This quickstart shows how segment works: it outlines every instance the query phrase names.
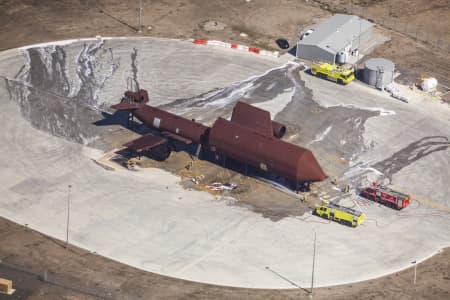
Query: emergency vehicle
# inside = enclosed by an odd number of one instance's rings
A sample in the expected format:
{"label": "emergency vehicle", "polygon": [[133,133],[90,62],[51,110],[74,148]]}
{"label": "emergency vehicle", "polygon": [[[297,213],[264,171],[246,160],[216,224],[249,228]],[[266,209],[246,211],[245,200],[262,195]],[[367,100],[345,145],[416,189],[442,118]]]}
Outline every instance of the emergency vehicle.
{"label": "emergency vehicle", "polygon": [[337,222],[348,226],[355,227],[361,224],[364,220],[365,216],[362,212],[349,208],[336,204],[330,202],[325,200],[322,205],[317,206],[314,211],[314,214],[327,219],[332,220]]}
{"label": "emergency vehicle", "polygon": [[366,198],[383,204],[389,207],[400,210],[404,208],[410,204],[411,200],[411,196],[394,190],[390,188],[380,185],[375,182],[373,182],[371,187],[366,187],[361,193],[362,196]]}

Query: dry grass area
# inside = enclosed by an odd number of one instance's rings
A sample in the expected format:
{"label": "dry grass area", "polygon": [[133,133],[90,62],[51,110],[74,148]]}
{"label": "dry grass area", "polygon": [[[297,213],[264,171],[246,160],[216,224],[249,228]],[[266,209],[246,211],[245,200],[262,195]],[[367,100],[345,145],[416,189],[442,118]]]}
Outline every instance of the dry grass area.
{"label": "dry grass area", "polygon": [[[232,288],[197,283],[168,277],[142,271],[72,246],[66,249],[63,242],[48,237],[25,227],[0,218],[0,271],[1,277],[11,278],[17,291],[13,297],[0,294],[0,300],[21,299],[33,300],[42,299],[51,300],[70,299],[74,300],[85,299],[210,299],[270,299],[277,300],[300,299],[310,299],[307,286],[305,289],[275,290]],[[315,289],[313,299],[450,299],[450,249],[446,249],[428,260],[418,265],[417,272],[417,283],[413,286],[413,272],[412,268],[385,277],[364,282],[341,286]]]}
{"label": "dry grass area", "polygon": [[[161,37],[218,39],[272,50],[277,49],[274,39],[285,36],[292,44],[296,41],[299,30],[319,21],[335,12],[354,13],[366,17],[387,28],[386,33],[392,36],[392,41],[377,49],[372,56],[380,56],[392,59],[405,75],[404,79],[411,83],[422,75],[435,77],[449,87],[450,57],[450,0],[398,0],[394,1],[378,0],[325,0],[315,1],[279,0],[275,3],[271,0],[248,1],[243,0],[213,1],[191,0],[143,0],[142,24],[143,32],[137,35],[138,17],[138,1],[102,0],[57,1],[43,0],[37,2],[30,0],[0,0],[1,50],[28,44],[68,38],[85,37],[100,35],[105,36],[157,36]],[[217,22],[221,26],[206,26],[209,20]],[[241,36],[242,31],[249,36]]]}

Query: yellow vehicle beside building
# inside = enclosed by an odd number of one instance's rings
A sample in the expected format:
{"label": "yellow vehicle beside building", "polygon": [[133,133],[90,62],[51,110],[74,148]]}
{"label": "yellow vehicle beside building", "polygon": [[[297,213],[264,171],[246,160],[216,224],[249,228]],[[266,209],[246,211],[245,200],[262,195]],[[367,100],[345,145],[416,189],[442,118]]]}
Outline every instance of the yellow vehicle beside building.
{"label": "yellow vehicle beside building", "polygon": [[323,201],[323,204],[316,207],[314,211],[314,214],[327,219],[335,221],[348,226],[355,227],[361,224],[365,220],[365,216],[362,212],[349,208],[328,202],[329,201]]}
{"label": "yellow vehicle beside building", "polygon": [[317,63],[311,63],[311,74],[312,74],[318,77],[334,81],[340,84],[347,84],[354,80],[355,78],[353,69],[343,68],[333,64],[319,62]]}

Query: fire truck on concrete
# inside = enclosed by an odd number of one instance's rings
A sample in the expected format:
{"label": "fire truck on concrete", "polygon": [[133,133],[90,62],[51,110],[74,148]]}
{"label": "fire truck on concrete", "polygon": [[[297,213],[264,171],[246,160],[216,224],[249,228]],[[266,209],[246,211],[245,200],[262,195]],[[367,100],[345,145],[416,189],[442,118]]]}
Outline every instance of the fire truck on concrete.
{"label": "fire truck on concrete", "polygon": [[348,69],[332,64],[321,62],[315,62],[311,64],[311,74],[316,76],[322,78],[337,82],[337,83],[345,85],[349,83],[355,79],[354,73],[353,69]]}
{"label": "fire truck on concrete", "polygon": [[371,187],[366,187],[361,193],[362,196],[366,198],[383,204],[389,207],[400,210],[400,209],[404,208],[410,204],[411,198],[409,195],[402,193],[380,185],[375,182],[373,182]]}
{"label": "fire truck on concrete", "polygon": [[337,222],[348,226],[355,227],[361,224],[365,220],[365,216],[362,212],[349,208],[324,200],[322,204],[317,206],[312,213],[326,219],[333,220]]}

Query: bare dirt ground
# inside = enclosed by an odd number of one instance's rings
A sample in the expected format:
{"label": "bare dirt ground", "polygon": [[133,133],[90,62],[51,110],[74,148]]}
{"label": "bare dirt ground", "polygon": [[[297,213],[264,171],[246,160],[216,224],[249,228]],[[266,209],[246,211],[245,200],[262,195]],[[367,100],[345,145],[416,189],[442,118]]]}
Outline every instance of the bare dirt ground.
{"label": "bare dirt ground", "polygon": [[[308,197],[304,200],[305,193],[296,194],[286,188],[280,189],[276,189],[268,183],[263,182],[253,177],[248,177],[244,175],[243,166],[229,166],[232,162],[228,162],[227,168],[223,167],[219,164],[214,164],[205,160],[195,160],[185,152],[173,152],[167,160],[160,162],[143,157],[136,164],[141,167],[158,167],[180,176],[182,185],[187,189],[191,189],[202,190],[214,195],[219,200],[223,200],[229,205],[243,206],[272,220],[277,221],[283,218],[288,217],[302,216],[306,211],[310,211],[319,200],[317,196],[308,193]],[[235,184],[237,188],[230,190],[214,190],[214,183],[229,184]],[[235,170],[228,169],[234,167]]]}
{"label": "bare dirt ground", "polygon": [[[115,163],[114,167],[134,169],[134,166],[142,168],[160,168],[180,176],[183,187],[187,189],[203,190],[215,196],[219,200],[225,201],[229,205],[233,205],[245,207],[273,221],[277,221],[283,218],[299,216],[310,210],[320,201],[317,194],[319,190],[315,183],[311,187],[311,191],[297,194],[281,186],[276,188],[271,184],[255,178],[258,174],[250,170],[252,177],[244,175],[245,170],[243,166],[229,160],[226,168],[221,165],[221,161],[215,163],[208,159],[200,160],[184,151],[172,152],[168,158],[163,161],[155,160],[145,156],[132,158],[127,151],[115,151],[120,154],[115,156],[113,151],[108,153],[103,157],[108,159],[107,166]],[[111,146],[111,149],[118,149],[125,143],[138,137],[136,133],[125,128],[120,127],[101,138],[102,142]],[[213,183],[235,184],[237,188],[230,190],[214,190]],[[105,167],[103,158],[97,162]]]}
{"label": "bare dirt ground", "polygon": [[[202,38],[238,42],[267,49],[278,49],[274,41],[277,37],[286,37],[293,45],[300,30],[336,12],[354,13],[370,19],[382,26],[387,34],[391,35],[391,41],[378,48],[371,56],[380,56],[393,60],[404,75],[403,79],[413,84],[419,76],[433,76],[446,86],[450,86],[449,78],[450,66],[449,52],[450,48],[450,0],[407,0],[389,1],[381,0],[353,1],[330,0],[312,1],[280,0],[275,3],[269,0],[248,2],[243,0],[221,1],[182,0],[166,1],[143,0],[142,35],[181,38]],[[31,0],[2,0],[0,13],[1,41],[0,50],[28,44],[61,39],[101,35],[108,36],[138,35],[136,31],[138,24],[138,1],[101,0],[57,1],[44,0],[37,3]],[[249,36],[241,36],[242,31]]]}
{"label": "bare dirt ground", "polygon": [[[0,218],[0,277],[12,278],[18,293],[11,297],[0,295],[0,299],[216,299],[296,299],[309,298],[308,292],[303,289],[280,291],[227,288],[184,281],[141,271],[74,247],[66,250],[61,242]],[[297,1],[293,0],[269,1],[216,1],[184,0],[164,1],[144,0],[143,23],[143,35],[179,38],[188,38],[192,37],[232,41],[268,49],[277,49],[273,39],[283,36],[294,42],[299,30],[327,16],[334,11],[344,11],[348,6],[347,1]],[[41,42],[99,35],[108,36],[140,36],[135,32],[137,25],[137,1],[100,1],[0,0],[0,50]],[[388,31],[391,36],[391,41],[377,49],[372,55],[392,59],[398,66],[407,82],[414,82],[419,75],[431,75],[448,85],[450,66],[449,51],[436,46],[436,38],[423,38],[429,35],[437,35],[449,39],[449,1],[402,0],[398,1],[353,1],[352,11],[359,10],[374,20],[381,19],[384,23],[397,25],[394,32]],[[413,270],[409,269],[383,278],[344,286],[316,289],[314,298],[359,299],[448,299],[450,295],[450,250],[448,249],[419,265],[416,285],[412,286]],[[404,32],[400,24],[406,23],[421,24],[420,44]],[[241,36],[242,31],[249,36]]]}

